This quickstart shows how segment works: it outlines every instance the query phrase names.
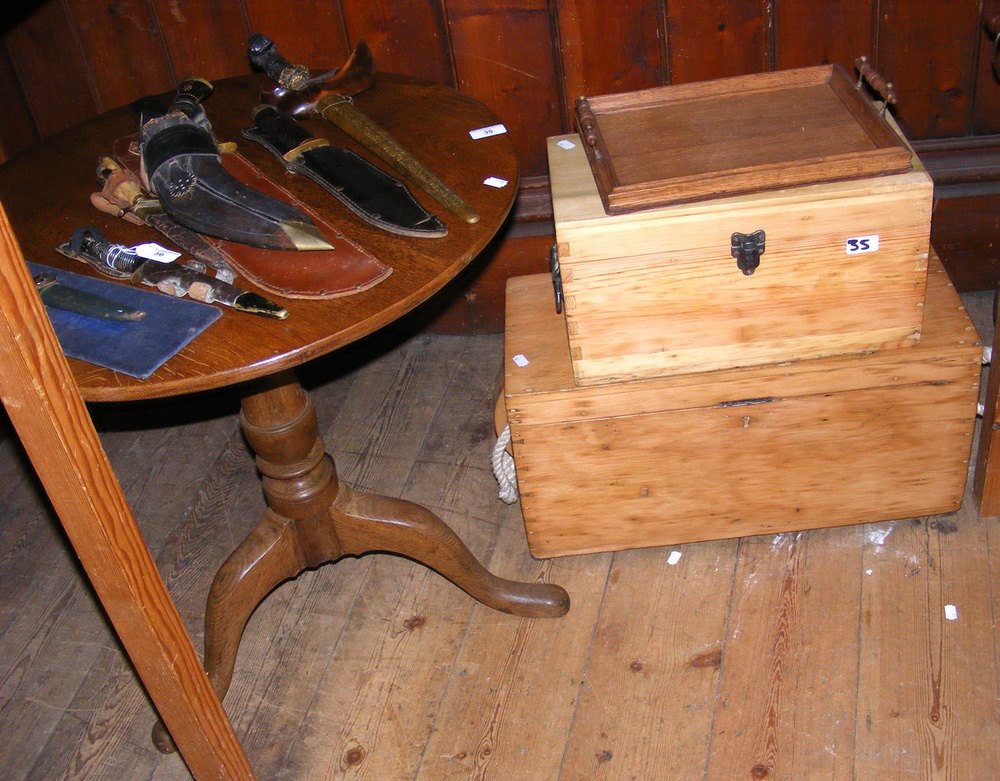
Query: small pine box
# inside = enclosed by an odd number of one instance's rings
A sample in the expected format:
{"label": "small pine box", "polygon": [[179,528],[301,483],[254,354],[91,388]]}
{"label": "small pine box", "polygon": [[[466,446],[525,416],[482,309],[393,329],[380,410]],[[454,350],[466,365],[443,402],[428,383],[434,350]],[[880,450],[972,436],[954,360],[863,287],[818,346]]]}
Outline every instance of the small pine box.
{"label": "small pine box", "polygon": [[[859,96],[841,68],[826,66],[662,88],[591,99],[577,114],[582,134],[549,138],[548,151],[558,263],[575,384],[586,385],[908,347],[921,338],[933,189],[931,180],[892,122]],[[736,246],[757,236],[764,250],[742,260]]]}

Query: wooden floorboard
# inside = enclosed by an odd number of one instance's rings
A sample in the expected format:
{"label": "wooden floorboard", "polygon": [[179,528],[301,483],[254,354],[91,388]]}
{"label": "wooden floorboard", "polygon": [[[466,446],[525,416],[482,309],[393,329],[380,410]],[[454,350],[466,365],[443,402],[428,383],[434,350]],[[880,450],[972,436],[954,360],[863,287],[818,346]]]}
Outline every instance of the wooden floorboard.
{"label": "wooden floorboard", "polygon": [[[993,779],[1000,764],[1000,647],[993,626],[1000,613],[1000,519],[979,519],[970,498],[958,513],[945,516],[539,561],[528,555],[519,507],[501,504],[489,466],[493,402],[500,387],[500,337],[420,335],[386,348],[377,341],[310,367],[306,376],[320,424],[346,483],[420,502],[444,518],[483,562],[502,577],[557,582],[568,589],[573,607],[564,619],[521,619],[486,609],[433,573],[406,559],[374,554],[319,568],[277,588],[249,621],[226,706],[261,779],[633,779]],[[182,760],[155,752],[148,739],[155,715],[94,601],[15,441],[0,444],[0,779],[188,779]],[[220,394],[139,414],[136,409],[95,409],[104,443],[173,596],[200,649],[205,598],[215,570],[260,517],[264,503],[251,456],[238,430],[235,397]],[[989,301],[975,299],[969,307],[988,316]]]}

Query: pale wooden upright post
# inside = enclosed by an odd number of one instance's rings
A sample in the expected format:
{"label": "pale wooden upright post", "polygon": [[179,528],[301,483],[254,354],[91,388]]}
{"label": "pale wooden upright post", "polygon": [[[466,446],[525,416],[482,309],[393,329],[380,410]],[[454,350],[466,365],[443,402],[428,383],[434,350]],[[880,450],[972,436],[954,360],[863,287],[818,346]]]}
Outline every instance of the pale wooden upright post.
{"label": "pale wooden upright post", "polygon": [[91,419],[39,299],[2,205],[0,205],[0,397],[74,548],[139,675],[193,775],[198,779],[254,779],[253,772],[200,662],[188,634],[162,580],[103,449]]}

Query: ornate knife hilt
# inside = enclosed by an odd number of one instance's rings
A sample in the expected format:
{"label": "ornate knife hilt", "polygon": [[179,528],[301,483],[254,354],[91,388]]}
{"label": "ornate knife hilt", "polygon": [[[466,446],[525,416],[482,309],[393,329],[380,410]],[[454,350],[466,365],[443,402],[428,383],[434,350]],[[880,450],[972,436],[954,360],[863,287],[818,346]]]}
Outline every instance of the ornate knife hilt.
{"label": "ornate knife hilt", "polygon": [[260,70],[284,89],[301,92],[319,88],[324,82],[337,73],[338,68],[313,76],[306,66],[289,63],[279,51],[274,41],[267,36],[256,32],[248,39],[248,54],[251,65]]}

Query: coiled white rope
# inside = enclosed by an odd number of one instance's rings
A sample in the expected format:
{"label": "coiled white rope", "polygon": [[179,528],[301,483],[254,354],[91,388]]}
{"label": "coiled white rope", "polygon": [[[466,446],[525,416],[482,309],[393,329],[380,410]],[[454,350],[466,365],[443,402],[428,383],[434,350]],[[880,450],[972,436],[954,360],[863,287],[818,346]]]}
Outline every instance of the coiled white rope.
{"label": "coiled white rope", "polygon": [[511,440],[510,426],[508,424],[499,435],[491,455],[491,462],[494,474],[499,486],[499,499],[507,504],[512,504],[517,501],[519,497],[516,479],[516,469],[513,457],[506,449]]}

